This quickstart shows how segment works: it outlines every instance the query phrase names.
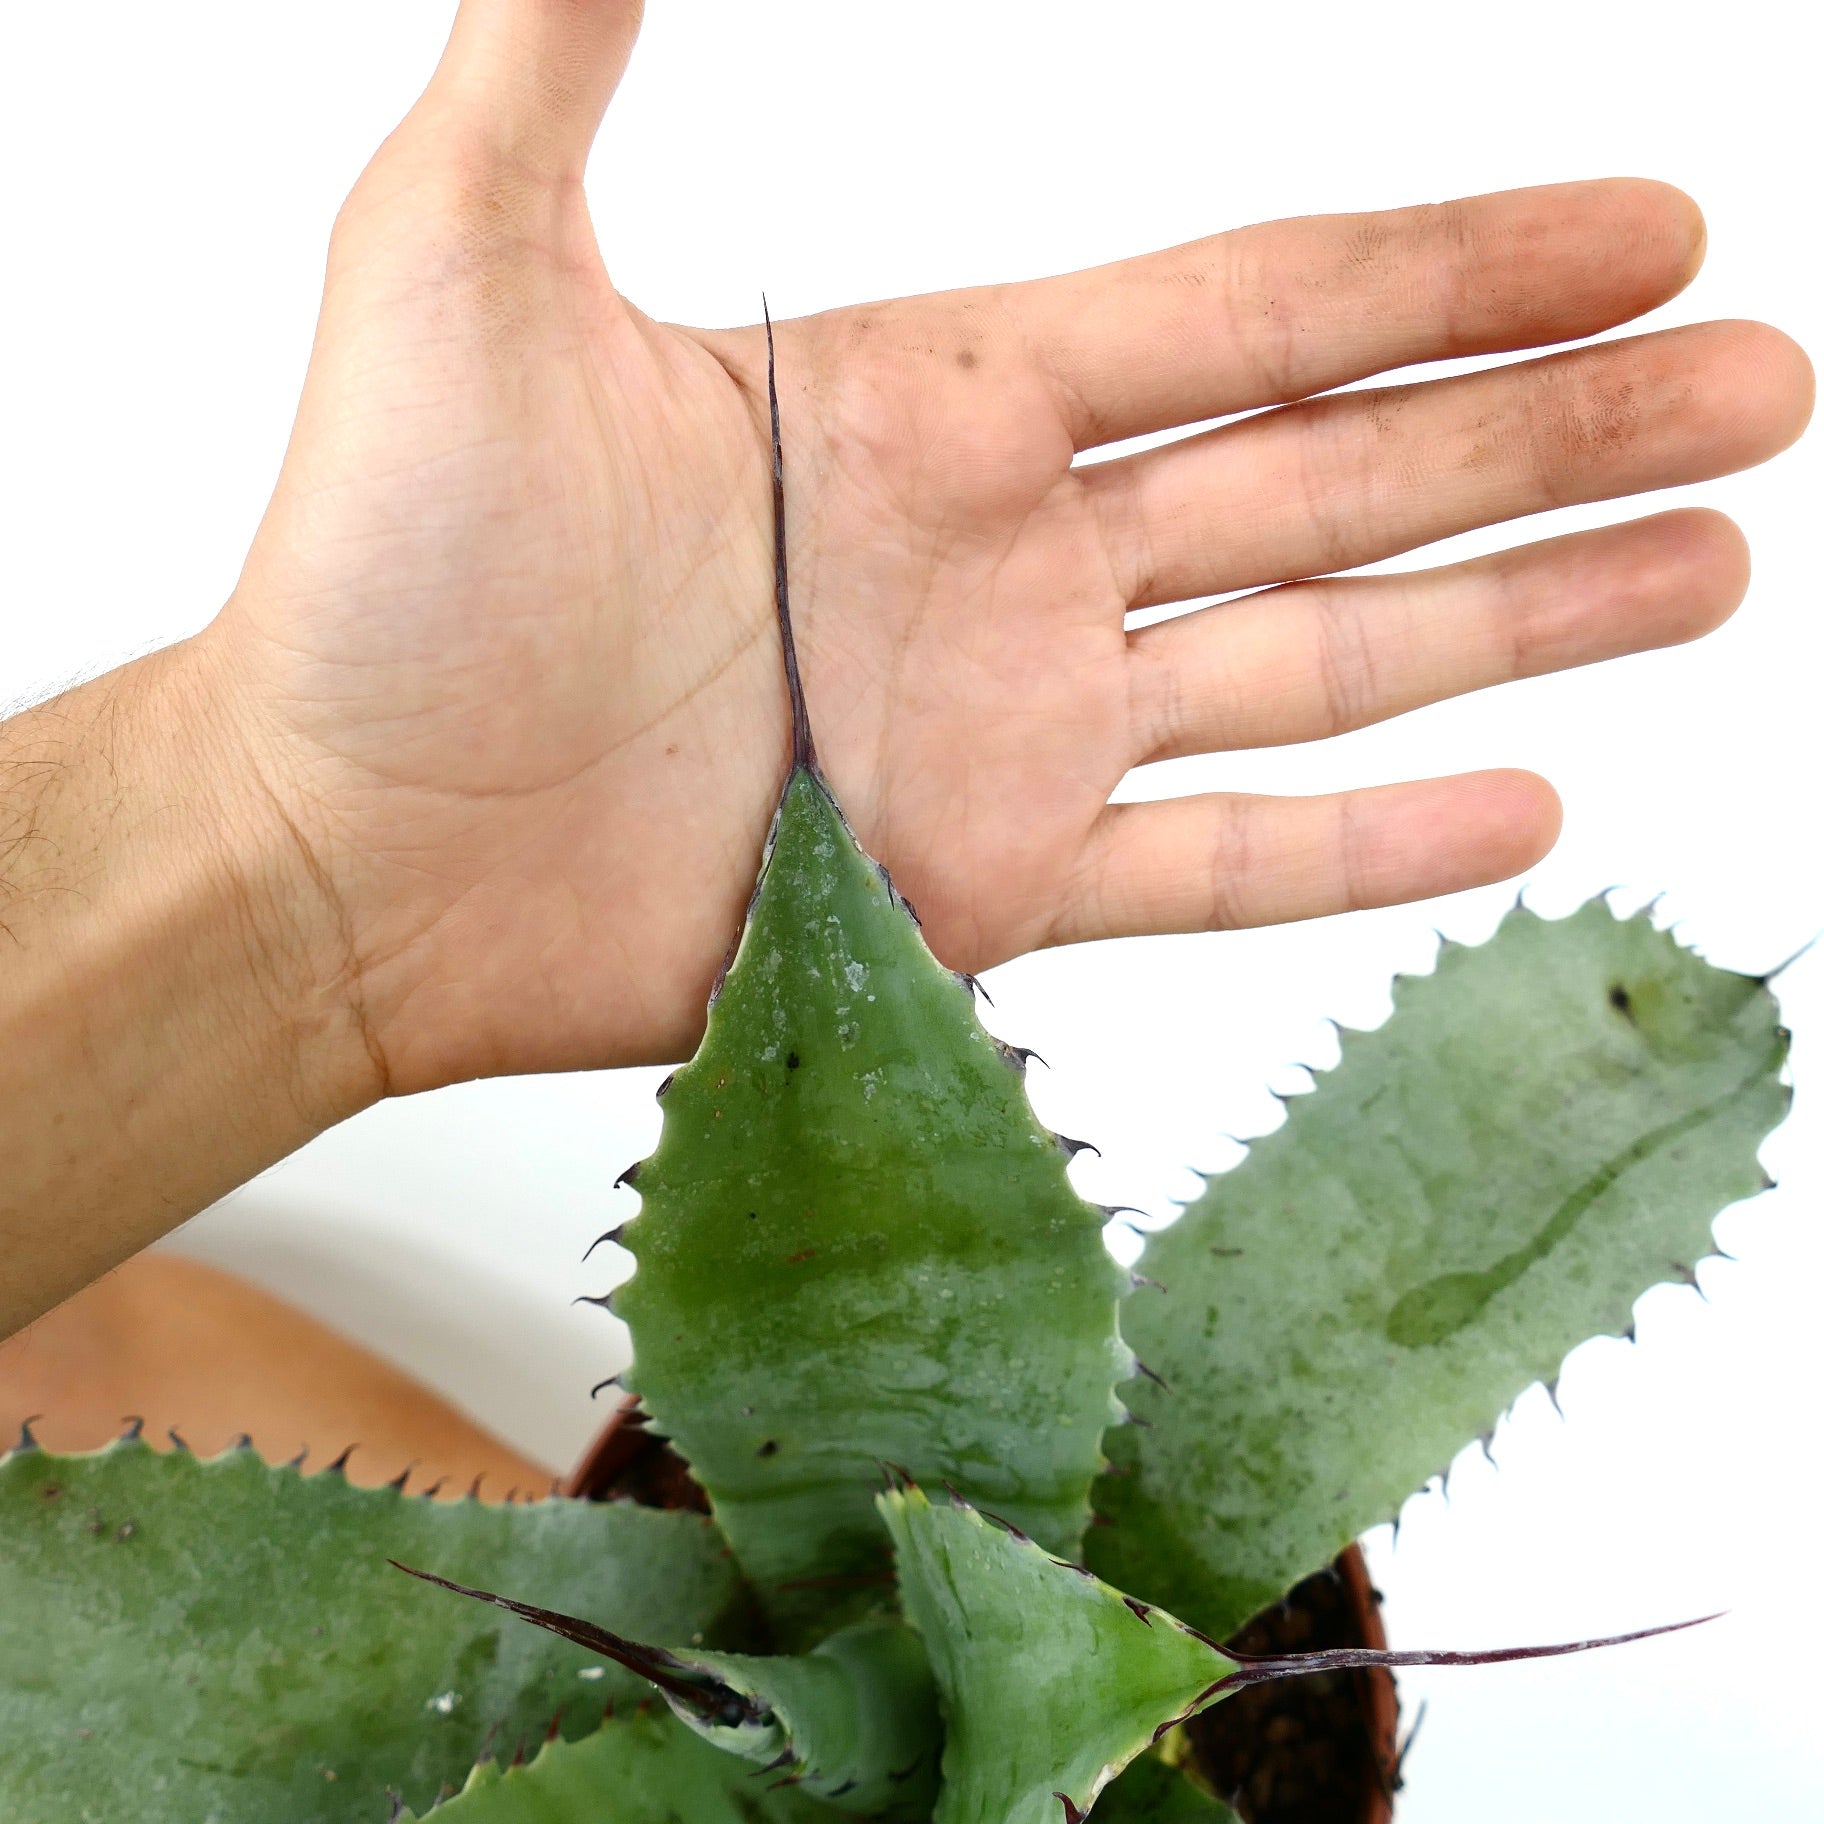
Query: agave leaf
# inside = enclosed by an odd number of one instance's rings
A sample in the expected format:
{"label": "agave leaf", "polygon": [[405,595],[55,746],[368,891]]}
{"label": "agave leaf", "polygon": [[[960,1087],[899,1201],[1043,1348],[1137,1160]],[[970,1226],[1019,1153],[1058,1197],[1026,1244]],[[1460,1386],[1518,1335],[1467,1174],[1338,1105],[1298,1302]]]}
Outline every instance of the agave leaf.
{"label": "agave leaf", "polygon": [[961,1504],[935,1506],[915,1487],[879,1497],[897,1551],[902,1597],[908,1618],[923,1636],[942,1699],[946,1733],[937,1824],[1062,1824],[1088,1813],[1101,1790],[1168,1725],[1216,1696],[1213,1687],[1236,1670],[1235,1662],[1161,1610],[1150,1609]]}
{"label": "agave leaf", "polygon": [[1763,1188],[1756,1147],[1786,1111],[1786,1035],[1762,983],[1706,965],[1642,915],[1621,921],[1599,901],[1556,923],[1517,909],[1482,948],[1444,947],[1434,975],[1397,983],[1393,1016],[1377,1031],[1346,1035],[1341,1063],[1147,1248],[1146,1270],[1165,1290],[1130,1305],[1123,1321],[1136,1350],[1170,1388],[1136,1383],[1128,1402],[1148,1425],[1109,1440],[1117,1470],[1096,1491],[1109,1525],[1091,1534],[1091,1562],[1100,1573],[1165,1604],[1220,1639],[1399,1505],[1587,1336],[1628,1329],[1634,1300],[1655,1282],[1692,1273],[1718,1210]]}
{"label": "agave leaf", "polygon": [[[764,1757],[751,1751],[748,1758],[786,1766],[809,1796],[822,1798],[842,1810],[878,1818],[928,1819],[937,1793],[941,1733],[936,1692],[926,1655],[916,1635],[900,1622],[878,1618],[839,1631],[802,1657],[758,1657],[706,1651],[682,1656],[755,1703],[772,1719],[777,1737]],[[713,1743],[724,1733],[698,1724],[698,1732]]]}
{"label": "agave leaf", "polygon": [[412,1569],[411,1574],[465,1597],[503,1610],[598,1653],[651,1683],[680,1721],[708,1743],[771,1774],[785,1770],[807,1795],[827,1799],[841,1810],[881,1819],[926,1819],[936,1792],[940,1728],[936,1693],[923,1649],[914,1633],[898,1620],[877,1616],[834,1633],[805,1656],[759,1656],[635,1641],[596,1622]]}
{"label": "agave leaf", "polygon": [[1098,1800],[1094,1813],[1095,1824],[1236,1824],[1235,1814],[1225,1805],[1204,1791],[1182,1772],[1153,1755],[1141,1755],[1113,1781]]}
{"label": "agave leaf", "polygon": [[349,1485],[340,1474],[269,1467],[250,1449],[205,1462],[125,1440],[93,1455],[62,1457],[27,1448],[0,1459],[0,1818],[132,1818],[136,1824],[319,1824],[384,1817],[389,1785],[420,1806],[461,1785],[484,1741],[539,1740],[562,1709],[575,1732],[590,1727],[608,1700],[639,1701],[647,1687],[586,1653],[471,1605],[439,1604],[386,1561],[413,1557],[604,1615],[646,1635],[685,1640],[711,1635],[739,1604],[734,1569],[710,1524],[695,1516],[555,1500],[529,1505],[447,1504]]}
{"label": "agave leaf", "polygon": [[705,1486],[734,1549],[778,1617],[827,1612],[843,1587],[888,1592],[886,1541],[871,1501],[885,1461],[965,1489],[1059,1551],[1078,1548],[1104,1427],[1121,1412],[1112,1390],[1131,1370],[1117,1331],[1117,1303],[1128,1282],[1102,1242],[1103,1214],[1071,1189],[1064,1146],[1033,1117],[1016,1061],[975,1020],[969,984],[938,966],[880,868],[863,853],[815,772],[800,766],[788,783],[741,943],[712,1009],[703,1046],[665,1092],[662,1142],[636,1172],[643,1210],[621,1234],[638,1270],[613,1302],[632,1330],[636,1362],[625,1378]]}
{"label": "agave leaf", "polygon": [[[610,1718],[595,1734],[577,1742],[550,1742],[526,1765],[504,1768],[495,1760],[476,1767],[460,1794],[436,1810],[435,1818],[455,1824],[806,1824],[835,1815],[795,1789],[753,1778],[753,1769],[698,1740],[667,1714],[648,1710]],[[403,1812],[399,1824],[416,1824],[416,1813]]]}

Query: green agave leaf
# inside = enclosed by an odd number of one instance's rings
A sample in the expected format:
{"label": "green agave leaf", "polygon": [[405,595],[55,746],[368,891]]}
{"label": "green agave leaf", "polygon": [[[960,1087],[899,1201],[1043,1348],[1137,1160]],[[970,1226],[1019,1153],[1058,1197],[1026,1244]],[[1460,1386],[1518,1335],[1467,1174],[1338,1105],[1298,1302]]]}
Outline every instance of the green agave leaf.
{"label": "green agave leaf", "polygon": [[840,1630],[803,1656],[754,1656],[633,1640],[599,1623],[449,1580],[415,1567],[410,1573],[469,1599],[494,1606],[597,1653],[651,1683],[681,1722],[712,1746],[770,1773],[785,1772],[809,1796],[826,1798],[841,1810],[883,1819],[926,1819],[936,1792],[940,1731],[937,1696],[923,1648],[915,1634],[899,1620],[880,1616]]}
{"label": "green agave leaf", "polygon": [[1708,966],[1641,915],[1621,921],[1599,901],[1556,923],[1516,909],[1484,947],[1444,946],[1434,975],[1396,983],[1394,1015],[1377,1031],[1347,1035],[1340,1064],[1148,1247],[1144,1269],[1166,1289],[1131,1304],[1123,1319],[1136,1351],[1170,1388],[1136,1383],[1128,1402],[1149,1427],[1114,1435],[1089,1560],[1100,1573],[1171,1607],[1220,1639],[1398,1506],[1585,1337],[1628,1329],[1633,1301],[1658,1280],[1691,1274],[1719,1209],[1764,1187],[1755,1149],[1789,1105],[1780,1077],[1788,1042],[1762,982]]}
{"label": "green agave leaf", "polygon": [[941,1729],[936,1688],[919,1638],[900,1622],[880,1619],[840,1630],[803,1657],[760,1657],[710,1652],[681,1654],[686,1664],[708,1672],[762,1708],[771,1722],[765,1742],[742,1743],[742,1731],[693,1725],[706,1739],[760,1762],[786,1768],[809,1794],[847,1811],[878,1817],[928,1818],[937,1793]]}
{"label": "green agave leaf", "polygon": [[801,766],[788,783],[745,930],[696,1056],[668,1086],[660,1148],[636,1169],[643,1210],[619,1235],[639,1264],[613,1303],[632,1331],[636,1362],[624,1379],[694,1469],[742,1563],[778,1617],[826,1612],[842,1579],[887,1589],[886,1542],[871,1502],[884,1462],[963,1488],[1059,1551],[1078,1549],[1104,1428],[1122,1411],[1112,1389],[1132,1371],[1117,1330],[1117,1305],[1129,1282],[1101,1241],[1105,1216],[1070,1187],[1065,1147],[1033,1117],[1016,1060],[978,1025],[968,983],[938,966],[880,868],[861,851],[821,780]]}
{"label": "green agave leaf", "polygon": [[1080,1567],[1058,1562],[1035,1543],[997,1526],[965,1505],[935,1506],[915,1487],[880,1496],[881,1509],[895,1544],[905,1613],[925,1641],[942,1700],[946,1733],[937,1824],[1063,1824],[1087,1814],[1102,1789],[1169,1724],[1208,1701],[1236,1663],[1166,1613],[1125,1597]]}
{"label": "green agave leaf", "polygon": [[1235,1812],[1195,1784],[1178,1769],[1151,1755],[1144,1755],[1133,1761],[1109,1786],[1098,1801],[1094,1812],[1095,1824],[1236,1824]]}
{"label": "green agave leaf", "polygon": [[124,1440],[94,1455],[61,1457],[28,1448],[0,1460],[0,1818],[89,1824],[317,1824],[384,1817],[388,1786],[418,1805],[462,1784],[483,1741],[539,1740],[560,1711],[586,1730],[610,1700],[644,1698],[645,1684],[583,1652],[475,1606],[444,1603],[387,1565],[389,1556],[516,1586],[554,1604],[585,1608],[651,1638],[710,1638],[739,1605],[736,1572],[712,1526],[691,1515],[555,1500],[526,1505],[447,1504],[349,1485],[340,1474],[269,1467],[250,1449],[206,1462]]}
{"label": "green agave leaf", "polygon": [[[753,1778],[753,1769],[698,1740],[667,1714],[645,1710],[610,1719],[593,1735],[577,1742],[552,1741],[527,1765],[505,1768],[492,1761],[475,1768],[461,1794],[436,1809],[435,1818],[455,1824],[807,1824],[837,1815],[793,1789]],[[401,1813],[401,1824],[417,1824],[416,1813]]]}

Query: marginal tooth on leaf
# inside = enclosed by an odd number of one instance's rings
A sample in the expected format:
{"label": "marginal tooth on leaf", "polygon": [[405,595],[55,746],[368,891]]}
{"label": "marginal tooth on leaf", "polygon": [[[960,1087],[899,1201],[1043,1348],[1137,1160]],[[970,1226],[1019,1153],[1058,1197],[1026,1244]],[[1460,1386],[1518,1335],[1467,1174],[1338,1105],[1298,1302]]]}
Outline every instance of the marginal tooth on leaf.
{"label": "marginal tooth on leaf", "polygon": [[439,1476],[435,1481],[421,1491],[418,1498],[428,1501],[435,1499],[446,1483],[447,1477]]}
{"label": "marginal tooth on leaf", "polygon": [[142,1440],[145,1421],[140,1415],[129,1415],[122,1419],[123,1429],[116,1442],[123,1443],[136,1443]]}
{"label": "marginal tooth on leaf", "polygon": [[1134,1270],[1130,1275],[1130,1280],[1133,1287],[1145,1287],[1163,1293],[1168,1290],[1160,1281]]}
{"label": "marginal tooth on leaf", "polygon": [[231,1442],[228,1448],[236,1453],[253,1450],[253,1441],[249,1433],[240,1432]]}
{"label": "marginal tooth on leaf", "polygon": [[477,1473],[462,1499],[466,1501],[478,1502],[480,1498],[480,1493],[485,1475],[485,1471]]}
{"label": "marginal tooth on leaf", "polygon": [[776,1773],[796,1762],[797,1754],[795,1747],[788,1745],[774,1760],[754,1769],[752,1776],[757,1778],[772,1773]]}
{"label": "marginal tooth on leaf", "polygon": [[610,1292],[602,1295],[580,1295],[573,1299],[572,1305],[590,1305],[612,1313],[614,1292]]}
{"label": "marginal tooth on leaf", "polygon": [[1167,1392],[1171,1391],[1169,1383],[1159,1374],[1137,1357],[1133,1357],[1133,1364],[1135,1371]]}
{"label": "marginal tooth on leaf", "polygon": [[1124,1604],[1137,1618],[1150,1627],[1153,1610],[1151,1605],[1131,1596],[1124,1596],[1122,1599]]}
{"label": "marginal tooth on leaf", "polygon": [[388,1824],[395,1824],[403,1815],[405,1808],[403,1795],[396,1789],[389,1787],[385,1789],[390,1806],[388,1817]]}
{"label": "marginal tooth on leaf", "polygon": [[348,1463],[358,1445],[351,1443],[343,1449],[339,1455],[320,1474],[338,1477],[345,1476]]}
{"label": "marginal tooth on leaf", "polygon": [[622,1223],[598,1236],[590,1245],[579,1264],[586,1264],[593,1255],[597,1248],[605,1244],[620,1245],[628,1223]]}
{"label": "marginal tooth on leaf", "polygon": [[955,972],[955,979],[974,995],[979,995],[982,1000],[992,1007],[994,1004],[986,989],[975,975],[965,972]]}
{"label": "marginal tooth on leaf", "polygon": [[677,1074],[674,1070],[666,1076],[658,1086],[655,1092],[655,1099],[662,1101],[671,1088]]}
{"label": "marginal tooth on leaf", "polygon": [[309,1447],[306,1445],[301,1447],[297,1454],[286,1462],[285,1467],[301,1473],[309,1453]]}
{"label": "marginal tooth on leaf", "polygon": [[1080,1153],[1086,1150],[1095,1154],[1098,1158],[1102,1157],[1100,1149],[1090,1142],[1074,1138],[1061,1134],[1054,1134],[1054,1140],[1070,1159],[1074,1159]]}
{"label": "marginal tooth on leaf", "polygon": [[591,1390],[590,1397],[593,1402],[607,1388],[620,1385],[622,1376],[618,1373],[608,1377],[594,1385]]}
{"label": "marginal tooth on leaf", "polygon": [[191,1448],[179,1433],[175,1426],[169,1426],[167,1430],[167,1436],[175,1453],[182,1455],[192,1454]]}
{"label": "marginal tooth on leaf", "polygon": [[612,1189],[630,1188],[635,1186],[643,1161],[636,1161],[623,1170],[614,1181]]}
{"label": "marginal tooth on leaf", "polygon": [[41,1420],[43,1415],[29,1415],[21,1421],[20,1434],[17,1442],[7,1454],[11,1456],[19,1456],[33,1453],[41,1448],[33,1432],[32,1426]]}
{"label": "marginal tooth on leaf", "polygon": [[1059,1800],[1063,1808],[1065,1824],[1083,1824],[1087,1814],[1077,1806],[1069,1795],[1057,1790],[1053,1796]]}
{"label": "marginal tooth on leaf", "polygon": [[407,1485],[412,1471],[416,1466],[417,1460],[413,1460],[402,1469],[397,1476],[391,1479],[384,1485],[388,1488],[403,1493]]}

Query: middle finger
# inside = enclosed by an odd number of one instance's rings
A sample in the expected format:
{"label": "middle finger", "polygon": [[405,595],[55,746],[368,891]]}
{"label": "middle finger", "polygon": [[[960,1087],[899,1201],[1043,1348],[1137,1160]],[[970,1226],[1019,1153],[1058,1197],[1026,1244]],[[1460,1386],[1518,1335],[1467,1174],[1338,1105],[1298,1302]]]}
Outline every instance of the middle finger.
{"label": "middle finger", "polygon": [[1554,508],[1708,479],[1763,461],[1790,443],[1804,426],[1811,402],[1810,366],[1794,342],[1764,324],[1720,322],[1617,340],[1494,370],[1412,385],[1335,394],[1264,413],[1163,447],[1075,470],[1101,521],[1131,609],[1352,568],[1470,529]]}

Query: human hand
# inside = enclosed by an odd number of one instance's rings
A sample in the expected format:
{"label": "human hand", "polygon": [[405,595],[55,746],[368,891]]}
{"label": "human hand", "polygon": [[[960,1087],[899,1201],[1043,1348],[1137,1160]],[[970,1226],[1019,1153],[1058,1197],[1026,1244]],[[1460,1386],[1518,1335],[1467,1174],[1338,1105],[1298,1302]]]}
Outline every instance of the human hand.
{"label": "human hand", "polygon": [[[1631,180],[1507,193],[1423,210],[1267,224],[1087,274],[855,308],[778,326],[795,620],[823,766],[865,844],[891,867],[944,961],[973,971],[1045,943],[1273,921],[1446,892],[1520,871],[1550,847],[1559,815],[1550,787],[1527,773],[1488,773],[1298,801],[1221,795],[1111,808],[1108,797],[1131,767],[1181,754],[1312,739],[1495,682],[1695,637],[1728,615],[1746,583],[1742,538],[1719,514],[1687,510],[1411,576],[1304,581],[1128,634],[1128,610],[1345,570],[1477,525],[1722,474],[1768,457],[1798,434],[1810,407],[1810,369],[1786,338],[1753,323],[1689,327],[1418,386],[1309,397],[1412,362],[1565,342],[1621,323],[1673,296],[1697,267],[1703,232],[1693,204],[1665,186]],[[787,755],[786,712],[774,627],[763,342],[756,329],[710,333],[654,323],[616,293],[597,250],[580,185],[584,156],[638,29],[631,0],[467,0],[432,87],[360,181],[336,228],[319,338],[290,454],[235,598],[184,661],[328,891],[380,1086],[404,1092],[479,1074],[673,1059],[688,1052],[750,884]],[[1075,455],[1138,434],[1284,405],[1158,450],[1079,467]]]}

